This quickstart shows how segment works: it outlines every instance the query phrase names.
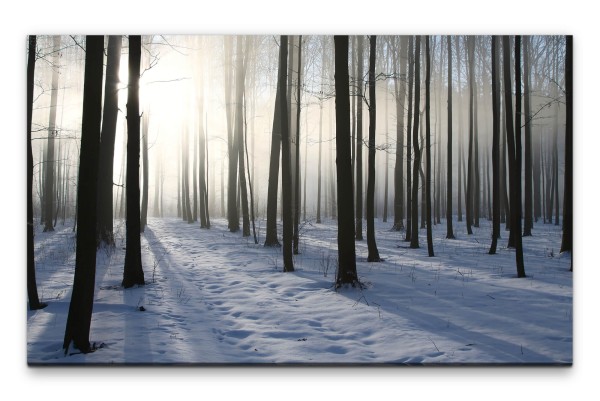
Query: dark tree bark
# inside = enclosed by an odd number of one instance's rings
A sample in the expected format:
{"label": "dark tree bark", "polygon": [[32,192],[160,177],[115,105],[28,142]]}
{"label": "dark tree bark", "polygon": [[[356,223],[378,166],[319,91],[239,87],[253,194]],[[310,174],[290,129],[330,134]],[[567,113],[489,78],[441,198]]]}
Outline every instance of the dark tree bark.
{"label": "dark tree bark", "polygon": [[361,34],[357,39],[357,113],[356,120],[357,124],[356,135],[356,166],[355,177],[356,183],[355,230],[355,240],[363,240],[362,225],[363,221],[363,160],[362,156],[363,144],[363,77],[364,74],[363,69],[364,62],[363,57],[363,44],[364,38]]}
{"label": "dark tree bark", "polygon": [[447,173],[446,206],[447,234],[446,232],[446,239],[454,239],[455,237],[453,233],[452,208],[452,111],[452,53],[451,36],[447,36],[448,58],[448,105],[447,128],[448,132],[447,143]]}
{"label": "dark tree bark", "polygon": [[[264,246],[279,246],[281,245],[277,237],[277,204],[278,192],[279,170],[281,147],[281,132],[282,124],[281,120],[285,119],[287,122],[286,114],[283,114],[281,108],[281,101],[285,102],[285,96],[281,99],[281,94],[285,95],[285,75],[281,81],[281,75],[278,73],[277,88],[275,101],[271,148],[268,189],[267,206],[267,212],[266,235]],[[280,69],[284,60],[281,60],[281,50],[280,48],[279,63]]]}
{"label": "dark tree bark", "polygon": [[60,36],[55,35],[53,38],[52,75],[48,135],[47,150],[45,164],[44,197],[44,232],[50,231],[54,231],[53,217],[54,213],[54,204],[55,180],[54,176],[55,168],[54,139],[59,135],[56,126],[56,118],[58,87],[58,64],[60,49]]}
{"label": "dark tree bark", "polygon": [[457,36],[455,42],[457,62],[457,72],[458,86],[457,91],[459,108],[458,111],[458,149],[457,194],[457,221],[462,222],[463,220],[462,205],[462,196],[463,192],[462,188],[464,183],[462,183],[464,158],[463,145],[462,106],[463,104],[461,94],[462,90],[461,69],[460,37],[461,36]]}
{"label": "dark tree bark", "polygon": [[119,70],[121,63],[121,48],[123,40],[121,36],[109,36],[106,63],[106,76],[104,90],[104,107],[102,111],[102,131],[100,135],[100,164],[97,169],[102,173],[98,177],[98,220],[97,225],[98,241],[107,245],[114,246],[115,242],[113,231],[113,170],[115,150],[115,139],[117,128],[117,118],[119,110]]}
{"label": "dark tree bark", "polygon": [[237,137],[234,132],[233,127],[231,105],[231,85],[233,78],[232,65],[232,37],[225,37],[225,61],[226,65],[225,72],[225,81],[226,115],[228,131],[228,174],[227,197],[227,210],[228,228],[230,232],[235,232],[239,231],[239,219],[237,203],[238,195],[237,189],[238,185],[237,177],[238,171],[238,161],[239,151],[237,145]]}
{"label": "dark tree bark", "polygon": [[571,252],[571,262],[570,271],[573,271],[572,260],[572,226],[573,222],[572,217],[573,209],[573,65],[573,53],[572,49],[573,45],[573,37],[569,34],[566,39],[565,74],[566,114],[565,143],[565,160],[563,214],[563,229],[561,247],[560,252]]}
{"label": "dark tree bark", "polygon": [[432,235],[432,222],[431,199],[431,161],[430,118],[430,92],[431,70],[431,58],[430,51],[429,36],[425,36],[426,42],[426,107],[425,105],[426,113],[426,146],[425,144],[426,152],[426,212],[428,256],[433,258],[434,254]]}
{"label": "dark tree bark", "polygon": [[500,131],[499,127],[500,119],[499,106],[500,108],[498,73],[498,37],[492,35],[492,46],[491,50],[492,68],[492,135],[493,135],[492,152],[493,188],[492,239],[489,254],[496,254],[497,242],[500,236],[500,167],[499,163],[500,153]]}
{"label": "dark tree bark", "polygon": [[338,268],[336,280],[336,289],[348,283],[353,286],[358,284],[356,265],[355,245],[353,232],[354,226],[354,213],[352,175],[351,163],[350,106],[348,63],[348,36],[334,36],[335,50],[335,85],[336,117],[336,153],[337,187],[338,199],[345,200],[337,204],[338,214]]}
{"label": "dark tree bark", "polygon": [[418,193],[419,171],[419,167],[421,163],[420,157],[419,140],[419,125],[420,103],[420,50],[421,36],[417,36],[416,41],[414,61],[415,63],[415,74],[414,83],[415,87],[414,92],[414,110],[413,133],[414,165],[413,170],[412,195],[411,218],[411,231],[410,248],[419,248],[419,242],[418,233],[419,227],[418,204]]}
{"label": "dark tree bark", "polygon": [[293,250],[293,254],[299,254],[299,229],[301,188],[300,181],[300,130],[301,101],[302,51],[302,36],[300,35],[298,39],[297,85],[296,123],[295,152],[295,165],[294,194],[294,217]]}
{"label": "dark tree bark", "polygon": [[397,231],[404,229],[404,193],[403,189],[404,163],[403,155],[404,151],[404,133],[405,129],[404,122],[404,112],[406,93],[406,61],[405,61],[408,37],[402,36],[400,39],[399,55],[395,55],[396,59],[395,67],[398,68],[399,63],[399,76],[394,81],[395,86],[396,114],[396,158],[394,172],[394,224],[393,229]]}
{"label": "dark tree bark", "polygon": [[44,308],[48,304],[40,302],[37,289],[35,265],[34,243],[33,199],[33,157],[31,143],[32,117],[33,103],[34,81],[37,36],[31,34],[28,38],[27,88],[27,287],[29,306],[30,311]]}
{"label": "dark tree bark", "polygon": [[[287,111],[286,90],[285,85],[278,86],[279,94],[280,107],[282,118],[280,119],[281,125],[282,181],[282,191],[283,249],[283,272],[294,272],[293,257],[293,241],[292,186],[290,137],[287,117],[288,113]],[[288,37],[282,34],[280,45],[280,61],[278,74],[279,76],[278,81],[285,82],[287,69],[288,45]]]}
{"label": "dark tree bark", "polygon": [[408,100],[409,102],[407,114],[407,145],[406,149],[407,153],[406,168],[407,172],[406,177],[407,177],[406,196],[407,220],[405,237],[405,241],[411,241],[412,227],[412,184],[411,163],[412,135],[413,104],[414,60],[414,53],[413,48],[414,36],[409,36],[408,59],[409,66],[408,71]]}
{"label": "dark tree bark", "polygon": [[530,98],[530,67],[529,44],[529,36],[523,37],[523,47],[524,69],[523,73],[524,89],[525,132],[525,200],[524,229],[523,236],[532,236],[531,231],[533,227],[533,205],[532,194],[533,186],[532,151],[531,115]]}
{"label": "dark tree bark", "polygon": [[[90,344],[89,335],[92,315],[96,264],[96,214],[98,166],[101,120],[103,67],[104,55],[104,36],[86,36],[86,45],[81,144],[78,191],[78,218],[76,244],[76,256],[74,280],[63,345],[65,356],[71,344],[84,353],[92,352],[95,348]],[[135,233],[139,235],[139,230]]]}
{"label": "dark tree bark", "polygon": [[473,194],[474,178],[474,170],[476,167],[473,160],[474,156],[474,101],[474,63],[474,38],[471,36],[467,38],[468,65],[469,85],[469,132],[468,155],[467,178],[467,193],[465,201],[466,205],[466,225],[468,234],[472,235],[473,216],[474,198]]}
{"label": "dark tree bark", "polygon": [[[148,197],[149,177],[149,169],[148,146],[149,115],[147,109],[145,113],[142,114],[142,136],[141,140],[142,144],[141,146],[142,156],[142,197],[141,202],[140,225],[140,232],[143,233],[147,224]],[[188,168],[186,163],[186,169]],[[191,212],[189,218],[191,218]],[[187,152],[186,157],[187,159]]]}
{"label": "dark tree bark", "polygon": [[[509,158],[509,174],[510,196],[511,220],[511,235],[515,240],[517,275],[519,277],[525,277],[521,232],[521,170],[520,166],[521,160],[521,146],[520,129],[516,130],[517,134],[515,135],[512,116],[512,104],[510,60],[510,45],[508,36],[503,36],[503,44],[504,82],[507,137],[507,141]],[[515,71],[517,94],[517,99],[520,99],[520,36],[515,36]],[[517,117],[515,121],[519,124],[521,115],[519,108],[517,106]]]}
{"label": "dark tree bark", "polygon": [[141,37],[137,35],[129,35],[129,76],[127,106],[127,170],[126,185],[127,207],[126,230],[126,249],[123,279],[122,284],[124,288],[129,288],[135,285],[145,285],[141,256],[140,227],[140,198],[139,175],[140,143],[140,119],[139,96],[140,63],[141,59]]}
{"label": "dark tree bark", "polygon": [[237,35],[236,66],[236,100],[235,123],[235,129],[234,152],[238,151],[239,167],[238,171],[242,212],[242,235],[245,237],[250,236],[250,225],[248,201],[244,154],[244,133],[243,114],[246,67],[243,54],[243,36]]}
{"label": "dark tree bark", "polygon": [[375,144],[376,118],[375,64],[376,52],[376,36],[372,35],[370,39],[369,81],[369,137],[368,170],[367,195],[367,228],[368,262],[377,262],[381,261],[376,244],[374,222],[374,206],[375,184],[375,157],[376,153]]}

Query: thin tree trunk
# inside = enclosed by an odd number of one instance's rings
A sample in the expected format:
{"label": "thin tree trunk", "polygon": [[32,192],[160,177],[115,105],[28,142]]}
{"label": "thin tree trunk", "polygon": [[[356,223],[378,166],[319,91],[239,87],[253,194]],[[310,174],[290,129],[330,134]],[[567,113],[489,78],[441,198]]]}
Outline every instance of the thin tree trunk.
{"label": "thin tree trunk", "polygon": [[243,36],[237,35],[236,77],[236,100],[235,123],[235,139],[234,152],[237,151],[239,160],[238,169],[242,214],[242,235],[245,237],[250,236],[250,225],[247,190],[245,173],[244,146],[244,128],[243,123],[245,83],[246,65],[244,61],[243,50]]}
{"label": "thin tree trunk", "polygon": [[427,234],[428,254],[429,258],[434,256],[432,233],[432,222],[431,199],[431,160],[430,121],[431,117],[430,108],[430,94],[431,60],[429,38],[428,34],[425,38],[426,42],[426,107],[425,105],[426,113],[426,146],[426,199],[427,221]]}
{"label": "thin tree trunk", "polygon": [[493,181],[493,197],[492,228],[492,241],[488,254],[495,254],[497,247],[497,241],[500,237],[500,164],[500,133],[499,124],[500,120],[499,111],[499,103],[500,99],[498,77],[498,36],[492,36],[492,46],[491,50],[492,66],[492,133],[493,137],[492,144],[492,159]]}
{"label": "thin tree trunk", "polygon": [[517,275],[519,277],[525,277],[521,232],[521,223],[520,212],[521,198],[520,171],[521,153],[520,123],[521,119],[520,104],[520,36],[515,36],[515,71],[516,81],[515,85],[517,94],[516,121],[519,128],[515,131],[513,127],[512,112],[512,102],[510,68],[510,51],[509,36],[503,36],[503,52],[505,91],[506,121],[509,159],[510,188],[511,210],[511,236],[515,240]]}
{"label": "thin tree trunk", "polygon": [[142,173],[143,175],[142,182],[141,217],[140,218],[140,232],[144,232],[145,227],[147,223],[148,195],[148,188],[149,168],[148,164],[149,160],[148,155],[148,131],[149,117],[148,113],[142,115],[142,167],[143,165]]}
{"label": "thin tree trunk", "polygon": [[463,105],[461,95],[462,88],[461,77],[461,64],[460,41],[460,36],[457,36],[455,42],[457,62],[457,70],[458,86],[457,91],[459,108],[458,109],[458,161],[457,194],[457,221],[462,222],[463,218],[462,209],[462,190],[463,182],[462,184],[463,166],[463,143],[462,120],[462,107]]}
{"label": "thin tree trunk", "polygon": [[293,254],[299,254],[299,230],[301,186],[300,183],[300,132],[301,100],[301,82],[302,60],[302,38],[301,34],[298,38],[298,59],[297,66],[298,70],[297,75],[297,93],[296,116],[295,163],[295,178],[294,183],[295,187],[294,206],[294,223],[293,246]]}
{"label": "thin tree trunk", "polygon": [[367,194],[367,228],[368,262],[377,262],[381,261],[376,244],[374,222],[374,205],[375,183],[375,157],[376,153],[375,144],[376,118],[375,64],[376,40],[376,36],[372,35],[370,39],[369,81],[369,138],[368,171]]}
{"label": "thin tree trunk", "polygon": [[419,241],[418,232],[419,228],[418,221],[418,184],[420,160],[419,139],[420,85],[420,50],[421,36],[416,36],[415,61],[415,75],[414,82],[415,86],[414,101],[413,141],[414,157],[413,177],[412,188],[412,203],[411,210],[412,214],[411,219],[412,229],[410,248],[419,248]]}
{"label": "thin tree trunk", "polygon": [[[292,189],[291,158],[290,139],[287,115],[288,116],[285,85],[279,85],[278,89],[280,92],[279,96],[281,115],[281,143],[282,177],[282,204],[283,234],[283,272],[294,272],[293,257],[293,240]],[[288,45],[288,37],[282,34],[279,57],[279,81],[284,83],[287,69]]]}
{"label": "thin tree trunk", "polygon": [[527,36],[523,36],[524,80],[524,94],[525,128],[525,198],[524,229],[523,236],[532,236],[531,231],[533,227],[533,212],[532,189],[533,181],[532,158],[532,145],[531,122],[530,91],[530,69],[529,42],[530,38]]}
{"label": "thin tree trunk", "polygon": [[45,170],[44,193],[44,206],[45,211],[44,215],[45,219],[44,232],[50,231],[54,231],[53,219],[54,209],[54,179],[55,164],[54,145],[54,141],[58,134],[56,123],[57,97],[58,93],[58,64],[60,48],[60,36],[55,35],[53,38],[52,72],[51,95],[49,117],[48,138]]}
{"label": "thin tree trunk", "polygon": [[412,130],[413,115],[412,117],[413,109],[413,105],[414,59],[413,44],[414,40],[413,36],[409,36],[408,61],[409,65],[408,80],[409,80],[408,87],[408,98],[409,104],[407,114],[407,145],[406,149],[407,153],[406,169],[407,171],[406,175],[407,179],[406,194],[407,222],[406,226],[405,241],[411,241],[412,227],[412,179],[411,168]]}
{"label": "thin tree trunk", "polygon": [[452,105],[452,53],[451,36],[447,36],[448,56],[448,108],[447,127],[448,131],[447,146],[447,167],[446,210],[447,229],[446,238],[449,239],[454,239],[455,237],[453,233],[452,208],[452,112],[453,114]]}
{"label": "thin tree trunk", "polygon": [[404,111],[406,95],[406,62],[405,60],[407,48],[407,37],[403,35],[400,39],[400,54],[396,56],[396,69],[399,63],[399,77],[394,80],[396,96],[396,141],[397,145],[396,150],[396,157],[394,173],[394,224],[393,229],[397,231],[404,229],[404,193],[403,189],[404,165],[403,155],[404,151],[404,132],[405,128]]}
{"label": "thin tree trunk", "polygon": [[356,199],[355,212],[355,240],[363,240],[362,225],[363,221],[363,160],[362,156],[363,144],[363,83],[363,68],[364,62],[363,57],[363,44],[364,38],[361,34],[357,39],[357,114],[356,149],[356,169],[355,173],[356,187],[355,193]]}

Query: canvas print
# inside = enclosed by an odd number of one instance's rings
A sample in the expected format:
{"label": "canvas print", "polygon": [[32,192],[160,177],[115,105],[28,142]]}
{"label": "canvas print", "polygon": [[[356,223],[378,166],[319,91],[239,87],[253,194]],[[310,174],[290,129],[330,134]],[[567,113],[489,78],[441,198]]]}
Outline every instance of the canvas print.
{"label": "canvas print", "polygon": [[572,365],[573,359],[572,193],[573,189],[572,36],[472,35],[155,35],[31,35],[27,37],[27,364],[36,365],[310,365]]}

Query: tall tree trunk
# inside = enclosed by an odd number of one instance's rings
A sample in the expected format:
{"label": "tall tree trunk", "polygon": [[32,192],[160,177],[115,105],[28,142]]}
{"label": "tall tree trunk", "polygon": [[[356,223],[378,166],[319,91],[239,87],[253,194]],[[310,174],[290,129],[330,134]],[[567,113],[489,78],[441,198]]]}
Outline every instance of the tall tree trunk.
{"label": "tall tree trunk", "polygon": [[448,58],[448,99],[447,128],[448,132],[447,143],[447,172],[446,205],[446,212],[447,228],[446,239],[454,239],[455,237],[453,233],[452,208],[452,112],[453,114],[452,105],[452,51],[451,36],[447,36]]}
{"label": "tall tree trunk", "polygon": [[404,111],[406,95],[406,55],[408,38],[405,35],[400,38],[400,54],[395,56],[396,58],[395,68],[399,68],[399,76],[394,80],[396,99],[396,157],[394,173],[394,224],[393,229],[397,231],[404,229],[404,193],[403,189],[404,165],[403,155],[404,151],[404,132],[405,128],[404,123]]}
{"label": "tall tree trunk", "polygon": [[[278,85],[281,116],[281,155],[282,165],[282,199],[283,239],[283,272],[290,272],[294,271],[293,258],[293,237],[292,192],[291,155],[289,130],[287,115],[286,89],[284,85]],[[278,81],[285,82],[287,68],[288,46],[288,37],[282,34],[281,39],[279,58],[279,68],[278,73],[279,77]]]}
{"label": "tall tree trunk", "polygon": [[236,100],[235,123],[235,144],[234,152],[238,151],[239,167],[238,173],[240,189],[242,212],[242,235],[245,237],[250,236],[250,227],[248,201],[247,188],[246,182],[244,161],[244,135],[243,114],[245,83],[246,65],[244,61],[243,50],[243,36],[237,35],[236,75]]}
{"label": "tall tree trunk", "polygon": [[413,180],[412,185],[412,202],[411,211],[412,213],[411,220],[412,229],[410,247],[413,248],[419,248],[419,241],[418,232],[419,228],[418,215],[418,189],[419,167],[421,163],[420,157],[419,140],[419,124],[420,102],[420,53],[421,36],[417,36],[416,39],[415,54],[414,58],[415,62],[415,74],[414,83],[415,87],[414,100],[413,143],[414,155]]}
{"label": "tall tree trunk", "polygon": [[300,183],[300,125],[301,103],[301,82],[302,60],[302,38],[301,34],[298,38],[297,86],[296,120],[295,155],[295,169],[294,190],[295,194],[294,199],[294,218],[293,251],[294,255],[299,253],[299,229],[301,188]]}
{"label": "tall tree trunk", "polygon": [[[281,95],[285,93],[285,75],[283,78],[278,73],[277,88],[275,102],[272,135],[270,158],[267,206],[267,218],[266,237],[264,246],[281,246],[277,237],[277,204],[279,176],[279,170],[281,147],[281,139],[282,119],[286,120],[287,112],[283,115],[281,107],[281,103],[286,101],[285,97],[280,99]],[[282,57],[281,53],[283,45],[280,42],[280,58]],[[284,60],[279,59],[280,67]]]}
{"label": "tall tree trunk", "polygon": [[563,228],[561,246],[560,252],[571,252],[571,262],[570,271],[573,271],[572,258],[572,226],[573,222],[572,218],[573,196],[573,102],[573,72],[572,68],[573,56],[572,52],[573,38],[571,35],[566,35],[565,73],[566,116],[565,139],[565,161],[564,184],[563,213]]}
{"label": "tall tree trunk", "polygon": [[529,36],[523,37],[524,79],[524,100],[525,122],[525,198],[524,229],[523,236],[532,236],[531,231],[533,227],[533,212],[532,189],[533,181],[532,158],[532,145],[531,122],[530,91],[530,73]]}
{"label": "tall tree trunk", "polygon": [[427,226],[427,235],[428,253],[429,257],[433,257],[434,253],[432,235],[432,222],[431,199],[431,158],[430,121],[431,117],[430,108],[430,94],[431,60],[429,38],[428,34],[425,38],[426,42],[426,107],[425,105],[426,113],[426,143],[425,147],[426,151],[426,194]]}
{"label": "tall tree trunk", "polygon": [[492,46],[491,50],[492,68],[492,133],[493,137],[492,144],[492,159],[493,181],[493,202],[492,223],[492,239],[489,254],[495,254],[497,247],[497,241],[500,237],[500,164],[500,132],[499,125],[500,121],[499,104],[500,99],[498,77],[498,36],[492,36]]}
{"label": "tall tree trunk", "polygon": [[514,130],[512,116],[512,101],[510,69],[510,45],[508,36],[503,36],[503,43],[504,81],[507,136],[509,159],[510,189],[511,213],[511,236],[515,240],[517,275],[519,277],[525,277],[521,232],[521,170],[520,166],[521,160],[521,152],[520,123],[521,119],[520,106],[520,36],[515,36],[515,73],[516,81],[515,85],[517,95],[516,120],[519,129]]}
{"label": "tall tree trunk", "polygon": [[237,189],[238,185],[237,179],[238,169],[238,160],[239,152],[238,150],[236,136],[233,129],[233,119],[231,107],[231,86],[233,79],[232,65],[233,59],[232,55],[233,37],[225,37],[225,89],[226,113],[228,136],[228,174],[227,197],[227,210],[228,228],[230,232],[235,232],[239,231],[239,219],[237,203],[238,195]]}
{"label": "tall tree trunk", "polygon": [[412,111],[413,106],[414,58],[413,46],[414,36],[409,36],[408,61],[409,66],[408,79],[408,98],[409,104],[407,112],[407,129],[406,133],[407,139],[407,145],[406,149],[407,153],[406,169],[407,171],[406,175],[407,179],[406,194],[407,222],[406,226],[405,241],[411,241],[412,227],[412,185],[411,162],[412,136],[413,109]]}
{"label": "tall tree trunk", "polygon": [[474,38],[470,35],[467,39],[468,65],[469,85],[469,132],[468,155],[467,178],[467,193],[465,201],[466,205],[466,219],[467,233],[472,236],[473,214],[474,198],[473,194],[474,178],[474,169],[475,167],[473,158],[474,154],[473,144],[474,138],[474,68],[475,64],[474,57]]}
{"label": "tall tree trunk", "polygon": [[363,68],[364,62],[363,57],[363,46],[364,36],[360,35],[357,39],[357,115],[356,119],[357,123],[356,138],[356,169],[355,173],[356,187],[355,193],[356,199],[355,212],[355,240],[363,240],[362,225],[363,221],[363,160],[362,156],[363,144],[363,77]]}
{"label": "tall tree trunk", "polygon": [[368,262],[377,262],[381,261],[376,244],[374,222],[374,206],[375,184],[375,157],[376,153],[375,144],[376,118],[375,64],[376,48],[376,36],[372,35],[370,39],[369,74],[369,139],[367,197],[367,228]]}
{"label": "tall tree trunk", "polygon": [[198,98],[198,124],[199,122],[198,131],[199,163],[198,171],[199,187],[199,206],[200,228],[209,228],[207,216],[208,215],[207,186],[206,174],[207,174],[206,166],[208,155],[206,150],[207,142],[205,133],[204,118],[204,97],[203,93],[204,89],[204,72],[202,68],[200,75],[200,88]]}
{"label": "tall tree trunk", "polygon": [[353,232],[354,226],[354,212],[352,182],[350,120],[350,102],[348,64],[348,36],[334,36],[335,50],[335,86],[336,118],[336,159],[338,199],[345,199],[338,203],[338,270],[336,276],[336,289],[348,283],[353,286],[358,284],[356,265],[355,245]]}
{"label": "tall tree trunk", "polygon": [[[76,243],[76,253],[75,270],[72,293],[67,320],[63,348],[66,356],[72,341],[74,347],[85,353],[92,352],[95,348],[90,344],[89,337],[92,314],[95,281],[96,259],[96,214],[98,165],[101,121],[103,65],[104,57],[104,36],[86,36],[86,46],[81,145],[79,172],[78,197],[78,219]],[[139,229],[136,233],[139,238]]]}
{"label": "tall tree trunk", "polygon": [[127,207],[126,230],[126,249],[123,279],[122,284],[124,288],[145,284],[141,258],[140,223],[140,199],[139,176],[140,141],[140,120],[139,91],[141,48],[141,37],[137,35],[129,35],[129,76],[127,106],[127,172],[126,185]]}
{"label": "tall tree trunk", "polygon": [[33,158],[31,140],[33,100],[37,37],[29,34],[28,41],[27,85],[27,287],[29,306],[30,311],[45,308],[47,304],[40,302],[37,289],[35,265],[34,243],[33,199]]}
{"label": "tall tree trunk", "polygon": [[455,44],[457,63],[457,72],[458,86],[457,91],[459,108],[458,109],[458,155],[457,200],[457,221],[462,222],[463,218],[462,209],[462,190],[463,182],[462,182],[464,157],[463,150],[463,136],[462,117],[463,113],[462,109],[463,104],[461,95],[462,91],[461,74],[461,64],[460,41],[460,36],[456,36]]}
{"label": "tall tree trunk", "polygon": [[54,176],[55,166],[54,143],[54,139],[59,135],[56,126],[56,118],[58,87],[58,65],[60,50],[60,36],[56,35],[53,38],[52,72],[51,95],[49,117],[48,138],[45,168],[44,195],[44,232],[50,231],[54,231],[53,219],[54,209]]}
{"label": "tall tree trunk", "polygon": [[183,185],[182,183],[183,191],[183,202],[182,207],[185,211],[184,215],[184,219],[189,224],[193,223],[191,208],[190,198],[189,179],[189,129],[186,125],[183,132],[183,143],[182,150],[183,154],[182,158],[183,162]]}

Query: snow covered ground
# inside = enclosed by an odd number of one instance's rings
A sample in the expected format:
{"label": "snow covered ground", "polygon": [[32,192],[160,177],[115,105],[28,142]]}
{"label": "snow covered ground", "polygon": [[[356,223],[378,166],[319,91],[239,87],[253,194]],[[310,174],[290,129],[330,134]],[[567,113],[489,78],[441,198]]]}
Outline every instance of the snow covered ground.
{"label": "snow covered ground", "polygon": [[[427,257],[425,230],[421,230],[421,249],[409,249],[401,233],[390,231],[391,223],[376,223],[376,238],[383,263],[366,263],[366,241],[357,242],[358,274],[365,287],[333,290],[337,256],[336,223],[330,220],[324,224],[306,223],[301,228],[300,255],[295,256],[295,273],[282,273],[281,248],[264,248],[238,233],[228,233],[226,221],[214,218],[210,231],[173,219],[151,219],[141,239],[146,286],[124,290],[120,287],[124,255],[124,225],[118,221],[117,248],[98,252],[91,340],[104,346],[90,355],[74,353],[65,357],[61,349],[73,280],[75,239],[70,227],[58,226],[56,233],[35,233],[38,292],[49,307],[38,311],[27,311],[27,361],[31,364],[437,364],[570,364],[573,360],[573,279],[569,269],[570,255],[559,255],[561,226],[535,224],[534,235],[524,239],[526,279],[516,279],[514,250],[505,248],[509,232],[503,231],[497,255],[487,255],[491,225],[484,218],[473,236],[467,236],[464,223],[454,222],[456,240],[445,240],[446,223],[434,227],[435,258]],[[260,223],[260,245],[264,238],[264,221]]]}

